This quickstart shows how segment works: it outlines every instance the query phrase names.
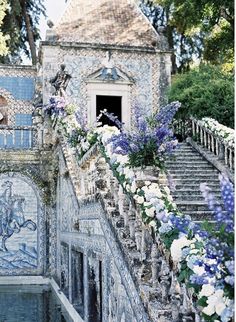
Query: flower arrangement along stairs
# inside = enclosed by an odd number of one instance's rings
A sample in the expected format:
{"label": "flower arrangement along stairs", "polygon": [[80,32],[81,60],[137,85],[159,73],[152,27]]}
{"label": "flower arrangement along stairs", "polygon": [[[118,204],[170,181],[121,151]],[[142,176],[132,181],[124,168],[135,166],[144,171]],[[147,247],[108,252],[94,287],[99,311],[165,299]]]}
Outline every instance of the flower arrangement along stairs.
{"label": "flower arrangement along stairs", "polygon": [[[117,266],[122,256],[122,262],[126,263],[122,270],[122,277],[132,276],[132,304],[138,321],[178,322],[187,321],[231,322],[233,315],[234,256],[233,249],[233,230],[234,198],[233,187],[226,176],[219,176],[225,215],[207,186],[208,185],[214,190],[218,183],[217,172],[204,158],[201,153],[195,151],[185,143],[180,144],[180,148],[175,153],[175,160],[168,159],[166,164],[176,183],[175,199],[182,210],[187,211],[193,216],[197,213],[195,220],[204,220],[199,214],[205,211],[205,204],[200,198],[199,185],[209,179],[201,188],[210,208],[215,210],[215,227],[207,227],[193,222],[190,217],[180,213],[173,202],[168,187],[160,187],[158,178],[143,178],[140,171],[150,166],[161,169],[166,157],[175,149],[177,144],[169,127],[174,114],[179,107],[179,102],[173,102],[162,109],[151,120],[136,113],[136,131],[127,133],[114,127],[105,126],[91,131],[84,131],[81,125],[76,125],[75,118],[67,112],[68,106],[59,111],[59,137],[53,141],[60,143],[68,174],[80,206],[99,201],[103,209],[100,221],[109,240],[115,240],[114,246],[120,249]],[[203,135],[203,144],[211,142],[206,139],[207,135]],[[74,228],[80,227],[79,221],[74,223]],[[195,208],[189,209],[191,202]],[[217,145],[217,153],[221,150]],[[220,190],[215,190],[218,196]]]}
{"label": "flower arrangement along stairs", "polygon": [[171,193],[178,208],[183,214],[192,216],[190,217],[196,221],[210,220],[212,213],[209,209],[200,189],[200,183],[206,182],[208,187],[210,188],[216,197],[220,200],[220,189],[218,176],[220,172],[215,168],[196,150],[185,142],[179,143],[179,148],[174,151],[174,158],[166,161],[166,167],[172,178],[176,190]]}

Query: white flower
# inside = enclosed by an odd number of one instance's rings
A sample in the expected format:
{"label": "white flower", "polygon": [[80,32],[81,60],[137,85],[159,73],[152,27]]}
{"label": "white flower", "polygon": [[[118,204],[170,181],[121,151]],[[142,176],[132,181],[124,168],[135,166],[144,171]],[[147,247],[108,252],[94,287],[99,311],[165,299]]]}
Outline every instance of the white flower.
{"label": "white flower", "polygon": [[194,265],[193,268],[194,273],[200,276],[204,274],[205,270],[203,266]]}
{"label": "white flower", "polygon": [[120,163],[122,165],[126,164],[128,161],[128,156],[126,155],[115,154],[116,156],[116,162]]}
{"label": "white flower", "polygon": [[131,192],[134,193],[136,192],[137,188],[135,180],[133,182],[132,180],[131,188]]}
{"label": "white flower", "polygon": [[134,178],[134,172],[130,169],[127,167],[125,167],[124,170],[124,174],[127,179],[130,179]]}
{"label": "white flower", "polygon": [[215,309],[214,306],[210,305],[206,306],[208,307],[204,307],[204,309],[202,311],[203,313],[209,316],[213,315],[215,313]]}
{"label": "white flower", "polygon": [[224,291],[221,289],[217,290],[213,293],[213,294],[208,297],[207,302],[208,306],[204,308],[202,312],[208,315],[211,315],[215,313],[215,311],[218,315],[222,315],[221,314],[226,307],[226,299],[222,296],[224,295]]}
{"label": "white flower", "polygon": [[198,254],[199,252],[199,250],[194,248],[193,250],[192,245],[190,245],[191,249],[190,250],[190,254]]}
{"label": "white flower", "polygon": [[155,208],[153,207],[149,208],[147,208],[146,207],[145,212],[148,217],[154,217],[155,213]]}
{"label": "white flower", "polygon": [[89,149],[90,145],[88,141],[81,141],[81,147],[84,152],[85,152]]}
{"label": "white flower", "polygon": [[215,307],[215,309],[216,313],[220,316],[223,311],[226,307],[225,303],[219,302],[218,302]]}
{"label": "white flower", "polygon": [[182,253],[182,248],[183,248],[190,245],[192,242],[192,241],[187,239],[186,236],[183,236],[173,241],[170,249],[171,253],[171,254],[173,261],[177,262],[181,259]]}
{"label": "white flower", "polygon": [[144,202],[144,197],[143,196],[135,195],[134,198],[138,204],[143,204]]}
{"label": "white flower", "polygon": [[156,231],[157,229],[157,225],[156,221],[152,220],[149,224],[149,226],[153,227]]}
{"label": "white flower", "polygon": [[209,296],[213,294],[215,290],[215,289],[212,285],[208,284],[204,284],[202,287],[201,292],[200,290],[199,296],[200,298],[204,296],[208,297]]}
{"label": "white flower", "polygon": [[165,185],[164,190],[167,194],[170,194],[170,191],[168,187],[166,186]]}

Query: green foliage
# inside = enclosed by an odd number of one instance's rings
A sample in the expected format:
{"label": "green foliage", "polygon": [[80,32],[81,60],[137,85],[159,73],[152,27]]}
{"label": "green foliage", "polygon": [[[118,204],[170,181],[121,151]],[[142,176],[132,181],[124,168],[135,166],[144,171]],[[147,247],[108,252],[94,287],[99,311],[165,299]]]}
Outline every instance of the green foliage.
{"label": "green foliage", "polygon": [[198,305],[199,305],[203,307],[207,306],[207,298],[208,297],[205,296],[201,297],[198,301]]}
{"label": "green foliage", "polygon": [[162,170],[164,170],[164,165],[163,160],[160,160],[156,153],[156,141],[151,139],[137,152],[131,152],[129,155],[129,162],[130,166],[135,167],[139,167],[144,168],[148,166],[154,166],[161,169]]}
{"label": "green foliage", "polygon": [[167,249],[171,249],[170,248],[172,244],[175,239],[178,239],[179,235],[179,230],[176,228],[173,229],[166,233],[161,235],[163,241]]}
{"label": "green foliage", "polygon": [[184,283],[188,281],[190,278],[190,277],[193,273],[193,271],[188,267],[186,262],[183,262],[181,263],[180,272],[178,276],[178,280],[180,283]]}
{"label": "green foliage", "polygon": [[175,49],[175,53],[178,61],[178,73],[189,69],[191,61],[196,57],[215,64],[226,64],[225,70],[232,70],[233,66],[234,32],[234,3],[230,0],[201,0],[203,1],[189,0],[185,1],[179,0],[141,0],[149,5],[154,3],[162,8],[161,14],[156,11],[158,23],[156,21],[156,26],[160,25],[165,27],[165,31],[169,41],[170,48]]}
{"label": "green foliage", "polygon": [[6,0],[8,5],[1,29],[2,33],[5,35],[11,35],[7,41],[7,45],[9,49],[9,54],[7,57],[0,59],[0,63],[11,63],[20,58],[23,51],[27,56],[35,60],[34,53],[36,41],[40,39],[40,35],[38,27],[41,15],[46,15],[45,10],[44,3],[43,5],[44,0]]}
{"label": "green foliage", "polygon": [[8,36],[4,36],[1,30],[1,25],[2,27],[3,20],[5,16],[7,7],[7,0],[0,0],[0,57],[6,56],[8,53],[7,45],[6,43],[8,39]]}
{"label": "green foliage", "polygon": [[184,74],[174,76],[172,85],[168,94],[169,101],[178,100],[183,104],[177,113],[176,117],[183,119],[189,118],[191,115],[198,118],[209,117],[216,119],[220,123],[233,128],[234,126],[234,86],[233,75],[222,71],[220,68],[208,65],[203,65],[198,68],[196,68]]}

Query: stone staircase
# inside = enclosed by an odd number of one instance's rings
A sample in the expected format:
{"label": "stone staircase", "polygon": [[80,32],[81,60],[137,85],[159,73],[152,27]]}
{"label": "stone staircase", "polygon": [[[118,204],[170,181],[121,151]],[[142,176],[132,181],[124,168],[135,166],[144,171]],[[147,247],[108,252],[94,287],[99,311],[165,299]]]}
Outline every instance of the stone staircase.
{"label": "stone staircase", "polygon": [[212,212],[209,210],[200,190],[200,184],[204,182],[211,188],[213,193],[221,204],[221,197],[219,179],[218,180],[219,171],[215,168],[191,146],[184,142],[179,144],[179,148],[175,151],[174,158],[166,161],[166,166],[174,182],[176,189],[172,194],[175,202],[179,210],[181,210],[184,214],[189,215],[196,221],[211,220],[212,216]]}

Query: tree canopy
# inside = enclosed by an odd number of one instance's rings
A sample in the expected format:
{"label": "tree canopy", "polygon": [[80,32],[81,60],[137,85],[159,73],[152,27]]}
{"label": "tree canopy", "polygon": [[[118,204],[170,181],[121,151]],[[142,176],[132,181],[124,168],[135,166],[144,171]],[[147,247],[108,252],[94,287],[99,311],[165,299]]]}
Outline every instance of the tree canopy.
{"label": "tree canopy", "polygon": [[192,60],[198,58],[202,60],[217,64],[225,65],[225,69],[232,70],[233,64],[234,24],[234,3],[230,0],[203,0],[199,1],[193,0],[141,0],[140,5],[143,11],[148,17],[157,31],[163,30],[169,41],[170,48],[175,50],[175,57],[172,57],[173,72],[181,72],[189,69]]}
{"label": "tree canopy", "polygon": [[198,118],[207,117],[212,117],[222,124],[234,128],[234,79],[232,74],[224,72],[217,66],[201,65],[201,66],[183,74],[178,74],[173,77],[173,81],[168,96],[170,101],[180,101],[182,105],[177,114],[177,118],[186,119],[190,116],[194,116]]}
{"label": "tree canopy", "polygon": [[8,53],[7,45],[6,43],[8,39],[8,37],[3,35],[2,30],[1,32],[1,27],[3,23],[3,20],[5,16],[7,8],[7,0],[0,0],[0,56],[6,56]]}
{"label": "tree canopy", "polygon": [[19,59],[22,53],[23,52],[32,59],[32,63],[36,64],[37,59],[36,46],[36,41],[40,39],[40,35],[38,27],[41,15],[45,15],[45,8],[43,4],[44,0],[3,0],[7,3],[7,7],[5,11],[5,16],[2,22],[1,30],[3,35],[11,35],[6,41],[9,51],[9,55],[1,58],[1,62],[5,62],[12,63],[15,59]]}

